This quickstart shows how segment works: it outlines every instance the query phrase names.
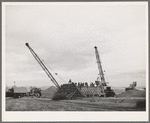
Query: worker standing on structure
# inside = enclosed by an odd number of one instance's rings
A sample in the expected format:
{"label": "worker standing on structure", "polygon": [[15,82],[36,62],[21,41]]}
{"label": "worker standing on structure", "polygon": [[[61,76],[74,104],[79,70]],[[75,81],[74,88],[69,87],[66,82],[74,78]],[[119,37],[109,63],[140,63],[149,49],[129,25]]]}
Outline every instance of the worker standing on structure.
{"label": "worker standing on structure", "polygon": [[69,84],[71,84],[72,83],[71,78],[68,83]]}

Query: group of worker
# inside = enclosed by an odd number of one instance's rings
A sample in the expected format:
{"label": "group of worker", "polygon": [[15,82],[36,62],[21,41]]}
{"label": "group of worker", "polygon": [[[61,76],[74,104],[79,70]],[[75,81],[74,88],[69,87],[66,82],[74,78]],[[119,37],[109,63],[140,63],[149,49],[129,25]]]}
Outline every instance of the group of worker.
{"label": "group of worker", "polygon": [[95,87],[96,84],[92,82],[91,82],[89,86],[87,82],[80,82],[76,83],[71,81],[71,78],[68,83],[71,84],[73,83],[74,84],[78,87],[80,88],[85,87],[90,87],[88,86],[93,87]]}

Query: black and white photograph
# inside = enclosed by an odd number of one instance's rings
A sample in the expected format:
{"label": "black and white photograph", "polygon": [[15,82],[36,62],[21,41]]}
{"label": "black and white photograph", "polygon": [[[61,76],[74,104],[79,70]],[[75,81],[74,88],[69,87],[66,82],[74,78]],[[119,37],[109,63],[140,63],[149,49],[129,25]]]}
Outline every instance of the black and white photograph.
{"label": "black and white photograph", "polygon": [[131,2],[126,2],[2,2],[2,121],[148,121],[149,100],[148,61],[148,2]]}

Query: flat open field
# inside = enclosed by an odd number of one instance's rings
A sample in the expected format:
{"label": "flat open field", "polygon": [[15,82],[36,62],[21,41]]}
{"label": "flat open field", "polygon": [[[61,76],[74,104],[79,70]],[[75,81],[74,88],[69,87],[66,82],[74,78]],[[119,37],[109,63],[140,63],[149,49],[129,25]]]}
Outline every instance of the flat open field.
{"label": "flat open field", "polygon": [[144,111],[146,110],[145,105],[145,98],[105,98],[84,98],[80,100],[68,100],[54,101],[48,98],[40,98],[22,97],[24,98],[19,98],[15,99],[11,98],[6,98],[6,111]]}

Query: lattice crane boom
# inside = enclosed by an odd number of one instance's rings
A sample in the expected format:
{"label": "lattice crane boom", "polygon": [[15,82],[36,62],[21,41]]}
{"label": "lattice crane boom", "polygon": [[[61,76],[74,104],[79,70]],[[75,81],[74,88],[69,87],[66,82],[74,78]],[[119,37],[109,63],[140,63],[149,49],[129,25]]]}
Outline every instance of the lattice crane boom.
{"label": "lattice crane boom", "polygon": [[100,57],[96,46],[94,47],[95,49],[96,59],[97,61],[99,73],[100,77],[101,83],[104,83],[106,86],[106,84],[103,71],[101,64]]}
{"label": "lattice crane boom", "polygon": [[33,56],[42,68],[48,76],[53,83],[54,83],[57,88],[60,88],[59,84],[57,82],[53,76],[52,75],[44,64],[38,56],[34,51],[29,45],[28,43],[24,44],[28,47]]}

